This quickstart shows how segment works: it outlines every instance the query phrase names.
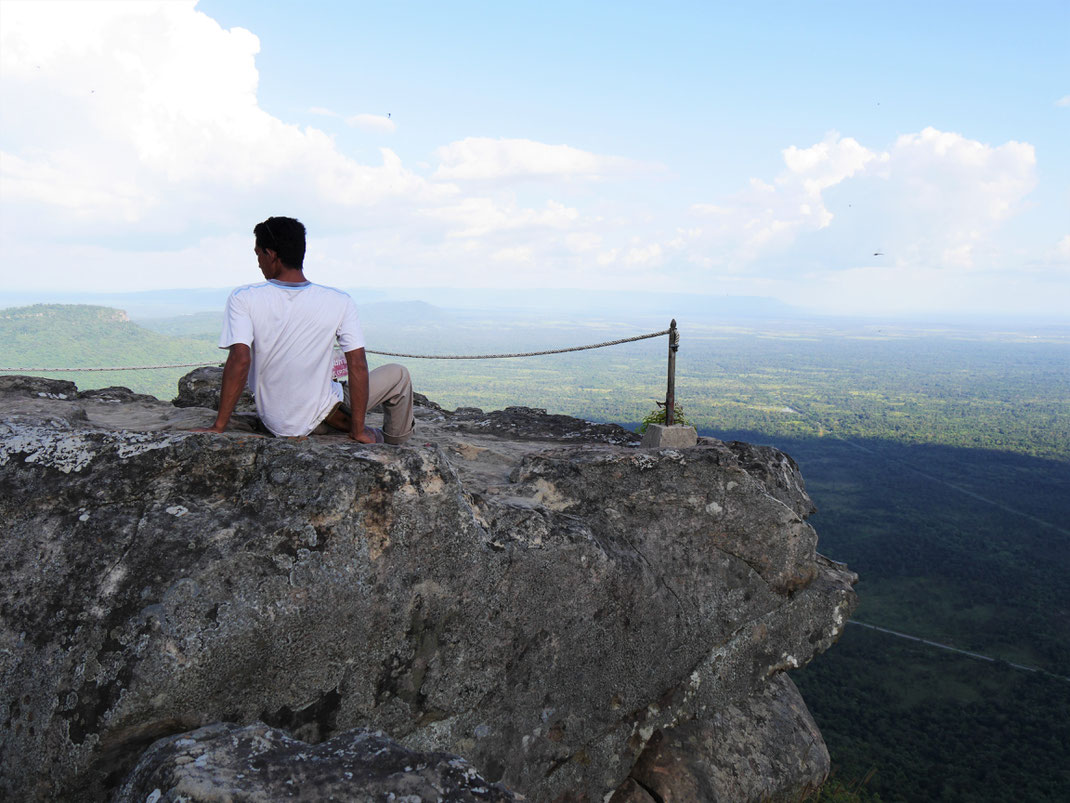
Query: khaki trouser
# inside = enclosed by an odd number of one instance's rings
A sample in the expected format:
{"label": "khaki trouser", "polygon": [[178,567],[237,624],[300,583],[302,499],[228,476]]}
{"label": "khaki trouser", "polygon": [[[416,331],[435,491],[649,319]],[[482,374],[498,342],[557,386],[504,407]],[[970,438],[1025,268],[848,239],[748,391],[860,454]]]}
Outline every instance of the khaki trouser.
{"label": "khaki trouser", "polygon": [[[413,399],[411,380],[408,369],[399,364],[387,364],[369,371],[369,394],[367,406],[369,410],[382,403],[384,411],[383,435],[386,442],[392,444],[403,444],[414,432]],[[344,390],[344,405],[351,410],[350,392],[348,383],[343,386]]]}

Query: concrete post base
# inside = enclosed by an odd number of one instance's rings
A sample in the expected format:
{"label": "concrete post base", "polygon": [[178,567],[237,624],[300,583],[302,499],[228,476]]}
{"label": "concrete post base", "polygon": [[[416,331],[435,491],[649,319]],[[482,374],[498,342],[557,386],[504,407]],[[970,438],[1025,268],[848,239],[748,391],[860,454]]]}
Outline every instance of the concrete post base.
{"label": "concrete post base", "polygon": [[669,426],[657,424],[650,424],[645,431],[640,446],[644,448],[685,448],[697,445],[697,433],[695,427],[680,425]]}

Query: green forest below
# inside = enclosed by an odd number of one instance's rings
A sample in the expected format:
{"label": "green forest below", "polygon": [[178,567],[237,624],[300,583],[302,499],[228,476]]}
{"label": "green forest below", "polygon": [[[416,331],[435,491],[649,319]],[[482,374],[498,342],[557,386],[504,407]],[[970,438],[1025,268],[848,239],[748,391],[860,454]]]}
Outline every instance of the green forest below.
{"label": "green forest below", "polygon": [[[775,445],[795,457],[819,510],[811,520],[820,537],[819,550],[860,573],[857,620],[998,659],[985,661],[851,625],[835,648],[793,675],[820,727],[833,757],[834,777],[823,794],[827,800],[929,801],[1070,800],[1070,488],[1070,329],[988,331],[982,328],[901,326],[812,319],[776,322],[680,321],[682,339],[677,361],[677,398],[702,434]],[[666,337],[598,350],[514,360],[446,361],[405,359],[418,390],[446,407],[524,405],[632,427],[665,396]],[[7,367],[133,365],[218,360],[219,312],[130,322],[106,307],[39,306],[0,310],[0,364]],[[579,322],[562,318],[436,310],[431,306],[368,305],[361,309],[370,350],[447,354],[528,351],[590,343],[664,329],[667,321],[635,319]],[[119,384],[169,400],[186,369],[119,373],[41,374],[75,381],[81,389]],[[370,355],[372,366],[394,359]]]}
{"label": "green forest below", "polygon": [[[25,307],[0,309],[0,368],[69,368],[184,364],[198,362],[221,364],[220,352],[213,341],[155,332],[130,321],[125,312],[107,307],[84,305],[41,304]],[[39,375],[73,382],[82,390],[119,385],[166,400],[173,398],[177,391],[177,380],[193,369],[181,368],[171,370],[94,372],[82,371],[55,373],[35,372]]]}

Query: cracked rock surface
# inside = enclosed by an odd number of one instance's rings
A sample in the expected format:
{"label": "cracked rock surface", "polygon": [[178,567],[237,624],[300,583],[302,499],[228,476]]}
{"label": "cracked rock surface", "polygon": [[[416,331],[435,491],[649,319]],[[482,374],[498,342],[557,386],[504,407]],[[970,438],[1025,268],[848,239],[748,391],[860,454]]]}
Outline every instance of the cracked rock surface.
{"label": "cracked rock surface", "polygon": [[[518,407],[491,413],[418,406],[416,436],[404,447],[359,445],[340,434],[297,439],[261,438],[247,414],[223,437],[186,431],[215,419],[210,408],[176,406],[114,389],[83,394],[67,382],[3,376],[0,380],[0,511],[5,523],[0,572],[0,798],[107,800],[152,742],[215,723],[264,724],[315,745],[358,727],[385,732],[409,749],[463,755],[485,779],[536,800],[602,800],[641,779],[632,770],[665,745],[690,744],[699,753],[687,771],[708,778],[722,765],[757,776],[739,781],[739,789],[812,788],[815,762],[798,756],[797,745],[808,739],[828,767],[820,736],[804,718],[779,717],[788,735],[755,726],[732,743],[686,736],[719,720],[747,730],[747,716],[768,719],[784,706],[778,674],[804,664],[838,639],[855,604],[854,574],[816,554],[816,534],[804,519],[813,509],[796,464],[775,449],[704,439],[687,450],[642,450],[627,430]],[[768,760],[733,763],[733,743],[769,754]]]}

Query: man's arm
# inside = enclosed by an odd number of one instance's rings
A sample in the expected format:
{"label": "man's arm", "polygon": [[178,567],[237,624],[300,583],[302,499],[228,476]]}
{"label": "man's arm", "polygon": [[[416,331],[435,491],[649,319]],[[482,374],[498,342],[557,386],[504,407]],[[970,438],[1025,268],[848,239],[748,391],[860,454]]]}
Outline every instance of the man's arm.
{"label": "man's arm", "polygon": [[376,443],[375,435],[365,428],[365,420],[369,393],[368,372],[365,349],[361,347],[344,353],[347,365],[351,412],[350,432],[349,437],[354,440],[364,443]]}
{"label": "man's arm", "polygon": [[250,347],[243,343],[238,343],[229,347],[229,354],[224,367],[218,412],[216,420],[212,427],[193,430],[200,432],[222,433],[226,427],[246,384],[251,363],[251,354]]}

